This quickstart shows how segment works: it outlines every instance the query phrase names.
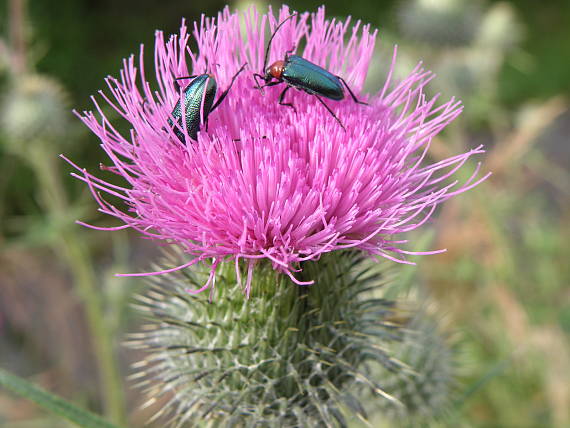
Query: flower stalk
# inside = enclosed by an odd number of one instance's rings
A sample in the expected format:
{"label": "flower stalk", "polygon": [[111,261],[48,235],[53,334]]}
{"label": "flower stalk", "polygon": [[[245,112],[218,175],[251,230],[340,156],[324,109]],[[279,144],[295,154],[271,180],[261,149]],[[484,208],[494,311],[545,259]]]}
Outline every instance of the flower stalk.
{"label": "flower stalk", "polygon": [[114,350],[112,335],[105,321],[105,314],[102,295],[97,286],[97,281],[89,251],[85,244],[71,228],[62,223],[69,210],[69,203],[61,182],[58,167],[57,156],[49,144],[37,140],[29,151],[27,158],[35,173],[38,181],[41,199],[49,217],[60,229],[56,243],[56,251],[63,254],[73,278],[73,286],[85,309],[87,325],[92,340],[101,388],[101,395],[106,415],[114,422],[120,425],[126,423],[125,403],[120,372]]}
{"label": "flower stalk", "polygon": [[87,246],[67,222],[71,206],[60,178],[60,172],[57,151],[63,141],[69,139],[69,116],[66,91],[56,80],[32,71],[32,66],[28,63],[27,0],[10,0],[10,73],[9,88],[0,100],[0,125],[6,150],[31,166],[37,180],[40,200],[48,220],[58,230],[52,243],[55,254],[66,262],[73,279],[73,288],[85,308],[87,326],[92,342],[100,383],[100,393],[106,415],[116,423],[122,424],[127,420],[119,367],[114,354],[112,334],[105,321],[103,297],[99,290],[92,259]]}

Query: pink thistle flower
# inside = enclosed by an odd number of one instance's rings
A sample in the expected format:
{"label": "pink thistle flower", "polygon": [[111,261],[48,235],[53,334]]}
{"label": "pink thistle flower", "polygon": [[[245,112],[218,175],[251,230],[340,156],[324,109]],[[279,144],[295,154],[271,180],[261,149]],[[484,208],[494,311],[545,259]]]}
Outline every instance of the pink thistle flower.
{"label": "pink thistle flower", "polygon": [[[295,53],[345,79],[359,99],[368,100],[369,106],[358,105],[348,96],[341,102],[325,100],[346,128],[346,132],[313,95],[290,89],[286,101],[294,104],[297,111],[277,104],[283,86],[265,88],[264,93],[254,88],[253,73],[262,72],[268,33],[291,14],[284,5],[276,18],[271,11],[265,16],[253,11],[245,16],[245,31],[240,30],[240,17],[226,8],[214,19],[203,18],[192,26],[198,52],[192,51],[188,45],[191,36],[184,21],[179,33],[165,41],[162,31],[156,33],[154,64],[158,89],[153,92],[144,66],[142,45],[138,62],[133,55],[125,61],[119,78],[106,78],[111,97],[100,91],[101,97],[132,125],[130,135],[121,135],[106,117],[96,98],[92,98],[98,113],[84,112],[78,116],[98,137],[113,166],[103,168],[122,176],[127,183],[120,188],[74,165],[81,173],[74,175],[87,183],[103,213],[116,217],[125,224],[108,230],[131,227],[148,237],[180,245],[192,258],[177,269],[211,259],[211,278],[200,291],[213,285],[218,263],[234,260],[237,272],[240,258],[249,261],[246,289],[249,294],[253,266],[258,259],[266,259],[298,284],[308,284],[294,278],[303,261],[318,259],[323,252],[354,248],[403,263],[410,252],[401,247],[406,241],[393,238],[425,224],[440,203],[479,184],[487,176],[477,179],[479,167],[463,185],[448,180],[471,156],[484,152],[480,147],[436,163],[423,162],[433,137],[462,112],[461,102],[452,99],[436,107],[438,96],[428,99],[423,90],[434,75],[419,65],[402,81],[392,82],[395,54],[385,85],[378,93],[369,96],[361,93],[374,48],[376,34],[365,24],[325,20],[324,6],[315,14],[304,13],[292,18],[275,34],[268,63],[284,58],[286,52],[304,43],[304,49]],[[178,77],[209,72],[214,75],[220,92],[229,86],[231,79],[244,62],[249,65],[237,78],[225,101],[210,115],[208,132],[202,127],[196,142],[190,139],[185,128],[186,145],[179,140],[168,122],[181,93],[174,80]],[[102,192],[122,199],[126,210],[103,199]]]}

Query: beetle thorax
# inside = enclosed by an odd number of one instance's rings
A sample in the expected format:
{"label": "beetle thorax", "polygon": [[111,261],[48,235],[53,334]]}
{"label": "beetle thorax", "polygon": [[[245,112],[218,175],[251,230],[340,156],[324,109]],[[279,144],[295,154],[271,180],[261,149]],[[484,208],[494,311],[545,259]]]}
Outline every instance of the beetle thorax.
{"label": "beetle thorax", "polygon": [[281,60],[279,60],[270,65],[266,71],[266,75],[272,77],[276,79],[281,79],[285,68],[285,61]]}

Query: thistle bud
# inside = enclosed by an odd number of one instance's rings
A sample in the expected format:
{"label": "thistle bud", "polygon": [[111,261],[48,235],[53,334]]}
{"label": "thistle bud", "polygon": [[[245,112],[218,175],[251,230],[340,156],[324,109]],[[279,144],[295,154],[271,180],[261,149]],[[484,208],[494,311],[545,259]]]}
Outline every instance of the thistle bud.
{"label": "thistle bud", "polygon": [[502,51],[506,51],[516,46],[522,39],[524,32],[522,26],[514,8],[510,3],[502,2],[494,5],[487,11],[482,21],[478,33],[477,42],[482,48]]}
{"label": "thistle bud", "polygon": [[0,128],[10,150],[19,153],[26,148],[31,141],[51,141],[64,137],[69,121],[70,113],[68,107],[68,101],[66,92],[58,82],[50,78],[40,75],[24,75],[14,79],[12,84],[0,101]]}
{"label": "thistle bud", "polygon": [[470,44],[475,36],[481,17],[480,5],[477,1],[463,0],[414,0],[401,2],[397,10],[399,29],[409,39],[437,46],[464,46]]}

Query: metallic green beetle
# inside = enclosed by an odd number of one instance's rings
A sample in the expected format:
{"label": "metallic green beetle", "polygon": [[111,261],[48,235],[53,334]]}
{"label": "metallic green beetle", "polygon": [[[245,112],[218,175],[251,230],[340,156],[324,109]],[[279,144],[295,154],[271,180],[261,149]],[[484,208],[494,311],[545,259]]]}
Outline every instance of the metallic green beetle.
{"label": "metallic green beetle", "polygon": [[[228,88],[223,92],[215,103],[214,102],[217,90],[217,84],[215,78],[210,74],[203,74],[195,76],[179,77],[174,80],[193,79],[189,85],[183,90],[181,98],[177,102],[167,122],[182,143],[185,143],[184,129],[192,140],[196,141],[198,132],[202,123],[206,124],[206,130],[207,128],[209,114],[217,108],[226,97],[238,75],[245,69],[245,63],[232,78],[231,82]],[[182,118],[184,113],[185,122],[183,125]],[[182,109],[182,101],[184,105]]]}
{"label": "metallic green beetle", "polygon": [[[267,67],[269,52],[272,40],[282,25],[297,14],[292,14],[277,26],[269,41],[265,55],[264,66],[265,74],[254,73],[254,78],[258,89],[277,85],[285,82],[287,85],[280,95],[279,100],[279,104],[295,108],[291,103],[285,103],[284,98],[287,91],[292,87],[301,90],[316,97],[317,99],[329,112],[338,122],[343,129],[345,129],[342,123],[334,113],[322,99],[321,96],[337,101],[344,99],[344,90],[343,86],[345,86],[355,103],[367,105],[367,103],[358,100],[344,79],[331,73],[323,68],[306,60],[300,56],[296,55],[289,55],[292,51],[287,51],[284,60],[279,60]],[[258,77],[266,83],[262,85],[259,84]]]}

